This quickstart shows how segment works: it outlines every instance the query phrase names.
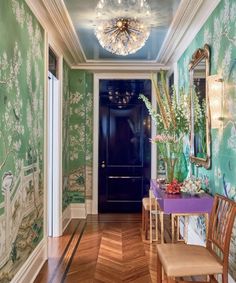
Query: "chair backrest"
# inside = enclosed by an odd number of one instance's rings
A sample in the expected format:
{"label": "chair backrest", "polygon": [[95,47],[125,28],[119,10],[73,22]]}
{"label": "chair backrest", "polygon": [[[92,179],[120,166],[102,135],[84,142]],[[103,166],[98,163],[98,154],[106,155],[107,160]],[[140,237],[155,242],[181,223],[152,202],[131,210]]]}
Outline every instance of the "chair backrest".
{"label": "chair backrest", "polygon": [[223,263],[224,269],[228,269],[228,261],[229,251],[231,236],[236,214],[236,202],[233,201],[223,196],[217,194],[215,196],[212,210],[209,222],[209,226],[207,242],[207,248],[217,256],[221,261]]}

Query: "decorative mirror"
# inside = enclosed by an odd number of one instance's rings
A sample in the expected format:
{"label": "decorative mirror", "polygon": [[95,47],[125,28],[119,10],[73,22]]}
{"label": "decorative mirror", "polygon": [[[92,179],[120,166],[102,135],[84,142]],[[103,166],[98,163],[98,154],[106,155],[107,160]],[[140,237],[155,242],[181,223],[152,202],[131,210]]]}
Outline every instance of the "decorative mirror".
{"label": "decorative mirror", "polygon": [[206,44],[203,49],[197,49],[193,55],[189,65],[190,77],[191,99],[190,108],[191,106],[191,125],[190,148],[190,161],[194,163],[199,166],[203,166],[208,169],[211,165],[210,148],[211,139],[210,136],[210,130],[209,103],[207,83],[206,77],[209,76],[210,68],[210,47]]}

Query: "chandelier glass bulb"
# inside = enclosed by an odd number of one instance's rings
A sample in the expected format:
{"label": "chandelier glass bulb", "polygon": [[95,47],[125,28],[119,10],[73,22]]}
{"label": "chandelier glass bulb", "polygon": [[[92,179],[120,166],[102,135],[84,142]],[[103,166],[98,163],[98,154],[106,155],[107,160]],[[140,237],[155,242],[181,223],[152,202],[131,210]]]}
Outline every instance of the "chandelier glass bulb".
{"label": "chandelier glass bulb", "polygon": [[145,0],[118,0],[114,1],[104,0],[100,0],[97,5],[96,11],[97,17],[97,23],[95,29],[95,34],[101,46],[105,49],[114,54],[126,56],[126,55],[135,53],[138,50],[143,47],[150,34],[150,28],[145,22],[146,17],[150,16],[150,9],[148,5]]}

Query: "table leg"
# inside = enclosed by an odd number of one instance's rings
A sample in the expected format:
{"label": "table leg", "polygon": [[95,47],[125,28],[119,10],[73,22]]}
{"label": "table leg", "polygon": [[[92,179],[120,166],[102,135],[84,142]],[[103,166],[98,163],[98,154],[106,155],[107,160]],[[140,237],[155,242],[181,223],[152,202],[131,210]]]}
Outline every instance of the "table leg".
{"label": "table leg", "polygon": [[208,231],[209,221],[209,217],[208,213],[203,214],[205,215],[205,219],[206,231],[206,240],[208,236]]}
{"label": "table leg", "polygon": [[188,241],[188,230],[189,216],[185,215],[184,218],[184,242],[187,243]]}
{"label": "table leg", "polygon": [[174,225],[175,219],[175,214],[171,214],[171,230],[172,240],[172,244],[174,242],[175,234],[174,227],[176,226]]}
{"label": "table leg", "polygon": [[162,212],[160,212],[160,219],[161,229],[160,234],[161,232],[161,243],[164,243],[164,213]]}
{"label": "table leg", "polygon": [[156,235],[154,236],[156,236],[155,241],[158,241],[158,219],[157,204],[157,200],[155,200],[155,231]]}

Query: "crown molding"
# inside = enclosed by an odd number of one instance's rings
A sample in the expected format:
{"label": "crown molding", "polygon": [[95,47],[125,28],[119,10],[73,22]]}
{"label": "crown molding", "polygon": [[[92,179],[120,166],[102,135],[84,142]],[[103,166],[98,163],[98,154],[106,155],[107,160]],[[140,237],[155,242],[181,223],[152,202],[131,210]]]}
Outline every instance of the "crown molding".
{"label": "crown molding", "polygon": [[176,48],[180,43],[183,36],[190,25],[192,20],[198,11],[203,2],[203,0],[182,0],[178,8],[175,16],[171,24],[163,44],[161,49],[157,57],[157,61],[158,61],[164,64],[168,63],[169,60]]}
{"label": "crown molding", "polygon": [[132,70],[151,70],[169,69],[170,65],[177,61],[182,54],[194,38],[207,19],[215,8],[219,4],[220,0],[182,0],[179,6],[176,14],[172,22],[161,49],[155,61],[109,61],[87,60],[82,48],[76,32],[63,0],[25,0],[46,31],[49,35],[49,42],[52,41],[59,47],[65,59],[70,66],[75,69],[94,70],[117,70],[121,71]]}
{"label": "crown molding", "polygon": [[88,63],[80,64],[72,66],[71,65],[72,69],[77,69],[93,71],[112,71],[110,72],[119,71],[132,71],[138,72],[149,71],[168,70],[169,66],[153,62],[148,61],[140,63],[140,62],[127,62],[122,61],[124,62],[113,62],[103,63],[105,62]]}
{"label": "crown molding", "polygon": [[58,53],[57,55],[63,55],[63,56],[66,61],[70,67],[73,63],[74,65],[74,60],[70,52],[70,51],[65,44],[63,38],[58,32],[55,25],[54,24],[49,13],[41,0],[37,1],[33,0],[26,0],[26,2],[29,7],[43,28],[44,29],[48,39],[49,45],[51,45],[56,46]]}
{"label": "crown molding", "polygon": [[65,43],[73,58],[73,64],[77,64],[86,62],[86,58],[84,53],[83,52],[80,42],[73,25],[63,0],[41,0],[44,4],[47,10],[51,17],[52,21],[56,28],[59,33],[63,39]]}
{"label": "crown molding", "polygon": [[[190,6],[187,7],[186,13],[183,14],[182,21],[180,22],[179,31],[176,30],[176,37],[173,33],[173,37],[167,47],[167,38],[164,44],[162,50],[163,50],[162,55],[161,53],[159,57],[161,63],[170,65],[178,61],[178,60],[192,41],[200,30],[204,24],[211,14],[215,9],[220,2],[220,0],[219,0],[192,0],[188,1]],[[192,11],[191,19],[188,14],[187,19],[185,14]],[[197,1],[199,2],[197,6]],[[166,53],[165,51],[166,47]]]}

